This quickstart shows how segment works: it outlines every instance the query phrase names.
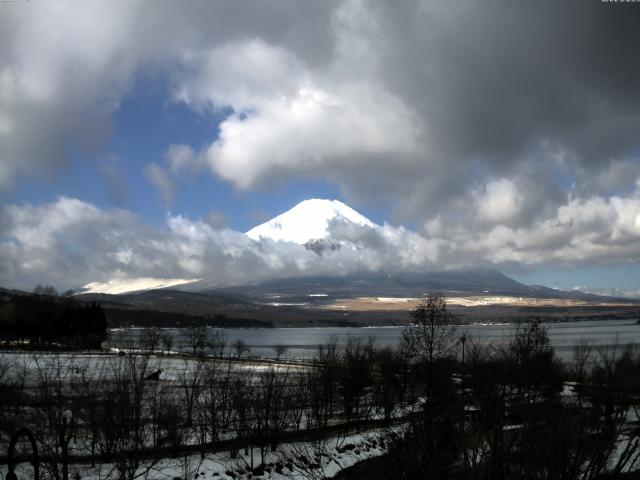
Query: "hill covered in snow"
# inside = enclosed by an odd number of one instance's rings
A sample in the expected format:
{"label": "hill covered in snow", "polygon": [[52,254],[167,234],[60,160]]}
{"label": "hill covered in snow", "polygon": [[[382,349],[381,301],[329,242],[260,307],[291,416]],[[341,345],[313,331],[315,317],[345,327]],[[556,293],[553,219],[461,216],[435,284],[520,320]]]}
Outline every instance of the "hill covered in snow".
{"label": "hill covered in snow", "polygon": [[331,228],[338,226],[345,226],[367,227],[375,230],[381,227],[347,205],[337,200],[317,199],[309,199],[298,204],[286,212],[250,230],[245,234],[254,240],[265,238],[276,241],[291,242],[307,246],[313,250],[313,246],[326,242],[335,246],[340,244],[331,238]]}

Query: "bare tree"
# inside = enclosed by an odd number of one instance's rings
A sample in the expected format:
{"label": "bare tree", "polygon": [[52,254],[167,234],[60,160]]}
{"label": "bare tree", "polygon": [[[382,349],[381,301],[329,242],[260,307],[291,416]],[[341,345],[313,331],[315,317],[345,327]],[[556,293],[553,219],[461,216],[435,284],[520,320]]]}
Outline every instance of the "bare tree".
{"label": "bare tree", "polygon": [[182,390],[184,407],[184,423],[186,428],[192,428],[194,410],[196,406],[196,401],[200,394],[203,385],[202,378],[204,371],[205,363],[203,359],[193,361],[191,360],[185,360],[181,371],[179,375],[180,385]]}
{"label": "bare tree", "polygon": [[511,371],[511,382],[519,386],[524,394],[531,396],[541,394],[553,395],[561,388],[562,380],[562,367],[559,363],[551,346],[547,329],[538,319],[523,326],[519,325],[515,334],[509,343],[506,352]]}
{"label": "bare tree", "polygon": [[58,294],[56,289],[52,286],[43,286],[39,284],[34,288],[34,294],[42,296],[52,297],[56,297]]}
{"label": "bare tree", "polygon": [[166,334],[161,337],[163,351],[166,353],[170,353],[171,350],[173,346],[173,338],[170,334]]}
{"label": "bare tree", "polygon": [[208,342],[208,334],[206,326],[197,326],[191,323],[184,331],[184,336],[186,344],[191,348],[193,356],[203,356]]}
{"label": "bare tree", "polygon": [[333,336],[327,344],[319,346],[317,359],[319,363],[319,367],[317,371],[318,379],[319,396],[318,415],[323,415],[323,423],[326,428],[329,420],[334,415],[335,403],[339,381],[339,374],[341,367],[341,361],[337,338]]}
{"label": "bare tree", "polygon": [[401,347],[407,356],[417,362],[426,366],[426,385],[429,396],[433,393],[434,373],[435,362],[452,359],[459,344],[458,340],[457,329],[447,309],[445,297],[439,294],[428,296],[410,312],[411,324],[403,330],[401,340]]}
{"label": "bare tree", "polygon": [[394,409],[403,397],[403,384],[401,376],[403,369],[404,360],[396,349],[387,347],[375,352],[374,363],[375,368],[374,387],[374,399],[376,403],[383,411],[386,425],[390,422],[392,413]]}
{"label": "bare tree", "polygon": [[27,371],[27,361],[24,357],[20,362],[19,358],[12,358],[7,355],[0,355],[0,403],[3,407],[0,410],[0,443],[5,444],[9,442],[8,433],[16,430],[20,424],[21,419],[20,416],[21,408],[24,403],[26,391]]}
{"label": "bare tree", "polygon": [[287,346],[283,344],[277,344],[272,347],[278,361],[283,356],[286,354],[288,350],[288,346]]}
{"label": "bare tree", "polygon": [[403,330],[401,340],[407,352],[411,355],[420,357],[430,363],[440,358],[451,356],[457,347],[457,328],[448,312],[445,298],[441,295],[429,295],[410,312],[411,325]]}
{"label": "bare tree", "polygon": [[102,390],[101,401],[95,405],[94,416],[99,417],[102,441],[100,447],[106,458],[113,462],[122,480],[134,480],[152,469],[160,459],[146,457],[142,454],[149,445],[148,426],[158,422],[158,411],[149,406],[160,404],[151,400],[164,395],[160,390],[162,382],[145,380],[149,372],[150,354],[146,352],[142,354],[130,354],[112,358]]}
{"label": "bare tree", "polygon": [[574,348],[572,366],[572,371],[575,381],[579,382],[579,383],[584,381],[592,360],[593,347],[586,340],[582,339]]}
{"label": "bare tree", "polygon": [[140,338],[140,347],[146,350],[153,354],[158,347],[160,341],[160,330],[156,327],[151,327],[144,330]]}
{"label": "bare tree", "polygon": [[72,400],[78,397],[71,392],[71,388],[74,383],[71,377],[76,368],[73,358],[69,359],[58,354],[42,357],[34,356],[33,361],[36,368],[36,382],[39,408],[35,411],[33,415],[38,431],[50,432],[48,435],[43,435],[40,440],[41,449],[52,459],[44,465],[54,479],[68,480],[69,466],[69,448],[71,440],[77,433],[79,411]]}
{"label": "bare tree", "polygon": [[222,358],[224,355],[224,353],[228,340],[224,332],[220,330],[215,330],[211,339],[209,343],[213,355]]}
{"label": "bare tree", "polygon": [[239,373],[232,362],[221,362],[211,361],[206,364],[204,375],[204,380],[203,395],[199,396],[199,407],[201,410],[201,416],[204,420],[208,437],[211,442],[217,442],[224,431],[229,429],[234,416],[233,403],[236,383]]}
{"label": "bare tree", "polygon": [[239,359],[245,352],[249,352],[250,350],[249,346],[247,345],[245,341],[241,339],[238,339],[233,342],[231,346],[235,351]]}
{"label": "bare tree", "polygon": [[340,392],[342,397],[344,410],[346,417],[347,423],[351,421],[353,415],[358,415],[370,381],[372,364],[372,354],[373,348],[371,342],[366,342],[359,338],[349,338],[344,350],[340,372]]}

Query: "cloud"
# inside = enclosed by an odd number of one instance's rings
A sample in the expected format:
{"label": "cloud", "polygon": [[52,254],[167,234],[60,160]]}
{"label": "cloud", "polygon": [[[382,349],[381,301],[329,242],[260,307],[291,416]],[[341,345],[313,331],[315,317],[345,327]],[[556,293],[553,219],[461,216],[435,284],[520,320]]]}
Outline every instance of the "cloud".
{"label": "cloud", "polygon": [[346,157],[361,158],[364,167],[368,155],[401,155],[416,152],[420,145],[420,119],[395,96],[374,83],[345,75],[335,60],[324,78],[287,50],[267,44],[257,38],[200,52],[196,52],[186,57],[188,76],[176,87],[175,97],[195,108],[217,110],[230,106],[234,112],[219,125],[219,136],[206,151],[205,159],[216,174],[244,190],[262,182],[284,174],[287,178],[297,174],[317,175],[338,168]]}
{"label": "cloud", "polygon": [[[149,164],[144,171],[169,206],[180,174],[208,171],[242,189],[251,190],[301,177],[333,183],[355,205],[391,208],[395,222],[427,225],[423,232],[387,226],[382,237],[363,232],[338,231],[366,248],[333,252],[340,272],[356,265],[450,266],[484,262],[497,265],[574,264],[638,261],[635,249],[639,166],[637,126],[640,122],[640,94],[635,81],[640,75],[638,56],[640,9],[631,4],[609,4],[594,0],[516,2],[501,0],[487,4],[411,0],[397,4],[374,0],[252,2],[243,0],[195,1],[186,5],[159,0],[151,11],[139,0],[118,0],[93,6],[55,1],[6,8],[0,26],[0,190],[7,191],[29,178],[55,176],[70,164],[70,152],[81,148],[100,160],[111,130],[111,118],[140,75],[152,74],[169,84],[168,101],[182,104],[208,117],[212,111],[223,120],[200,145],[187,145],[168,137],[166,157]],[[198,270],[202,257],[209,255],[221,266],[225,279],[240,278],[258,262],[260,275],[323,269],[308,252],[291,255],[285,246],[250,245],[209,218],[210,223],[175,219],[174,224],[199,233],[197,239],[147,228],[143,231],[154,241],[167,242],[187,255],[170,272],[180,277]],[[36,252],[20,263],[24,251],[38,242],[18,237],[3,243],[3,265],[19,277],[55,261]],[[72,200],[47,206],[2,208],[14,226],[48,208],[59,217]],[[115,232],[124,227],[131,212],[98,210],[87,204],[79,210],[94,222],[115,222]],[[113,204],[122,205],[117,168],[102,165],[101,170]],[[71,238],[80,262],[85,262],[81,237]],[[119,266],[131,251],[126,248],[110,258]],[[71,258],[72,252],[62,251],[61,260]]]}
{"label": "cloud", "polygon": [[[318,175],[323,169],[331,169],[333,164],[350,155],[356,158],[370,153],[378,155],[401,153],[404,148],[413,149],[415,144],[410,112],[376,92],[366,92],[365,86],[356,94],[357,87],[353,85],[353,90],[332,94],[312,87],[300,89],[292,98],[272,103],[259,114],[248,118],[235,116],[222,123],[219,139],[207,150],[207,158],[215,173],[242,188],[249,188],[265,177],[272,179],[277,171],[289,176],[296,174]],[[361,167],[367,167],[364,160]]]}
{"label": "cloud", "polygon": [[0,189],[5,190],[28,177],[56,175],[69,164],[70,147],[87,149],[92,154],[102,147],[110,132],[110,119],[124,96],[131,91],[139,74],[151,71],[172,78],[183,58],[199,45],[219,46],[234,38],[259,37],[268,42],[289,43],[300,55],[320,59],[331,38],[325,34],[327,18],[336,2],[300,2],[289,0],[277,5],[255,4],[244,0],[196,1],[187,6],[165,1],[157,2],[151,12],[141,0],[122,0],[94,5],[71,5],[59,0],[45,3],[6,8],[0,20],[0,169]]}
{"label": "cloud", "polygon": [[189,145],[181,144],[173,144],[169,146],[165,155],[165,159],[169,166],[169,168],[172,173],[177,174],[186,170],[198,170],[200,167],[200,157]]}
{"label": "cloud", "polygon": [[207,224],[214,229],[219,229],[228,227],[229,220],[227,216],[222,212],[215,209],[212,209],[206,213],[203,217],[203,221]]}
{"label": "cloud", "polygon": [[[524,166],[540,164],[547,172],[542,189],[548,193],[558,189],[553,175],[565,174],[580,188],[590,183],[579,170],[596,169],[638,145],[632,126],[639,117],[640,97],[627,80],[640,69],[630,46],[640,36],[630,20],[640,12],[627,8],[613,9],[596,1],[564,3],[561,7],[546,1],[527,4],[455,5],[432,2],[410,2],[391,8],[383,2],[344,1],[331,12],[331,49],[325,63],[312,62],[289,44],[273,43],[255,37],[193,52],[184,60],[188,74],[178,83],[176,97],[196,109],[231,108],[232,113],[221,125],[205,156],[214,173],[243,189],[300,175],[338,182],[347,196],[364,203],[391,199],[400,216],[434,215],[474,189],[479,177],[513,182]],[[550,205],[528,204],[526,195],[521,200],[527,223],[536,216],[530,210]],[[554,193],[545,202],[557,207],[565,196]],[[572,159],[570,164],[558,162],[557,151]],[[542,40],[539,31],[547,32]]]}
{"label": "cloud", "polygon": [[512,180],[506,179],[500,179],[498,180],[493,180],[486,184],[484,192],[476,194],[476,202],[478,206],[478,213],[485,219],[491,222],[498,223],[505,223],[517,217],[520,212],[521,205],[523,201],[517,186]]}
{"label": "cloud", "polygon": [[[117,107],[120,97],[128,88],[138,60],[137,49],[119,42],[128,38],[118,34],[129,27],[127,18],[120,18],[105,4],[90,8],[86,5],[70,6],[60,1],[26,7],[6,9],[0,21],[0,30],[4,31],[0,61],[0,156],[2,160],[0,189],[8,189],[27,176],[52,176],[69,164],[71,148],[94,153],[110,132],[109,114]],[[126,17],[130,11],[124,3],[120,2]],[[119,55],[128,48],[126,55]]]}
{"label": "cloud", "polygon": [[175,189],[171,178],[165,169],[156,163],[150,163],[144,168],[144,173],[147,179],[148,179],[161,195],[164,204],[167,208],[172,204],[175,193]]}
{"label": "cloud", "polygon": [[199,278],[210,285],[242,284],[280,276],[331,275],[384,268],[395,270],[430,259],[424,256],[411,259],[411,252],[397,247],[411,245],[405,240],[417,235],[391,226],[384,235],[374,230],[361,232],[342,231],[339,235],[355,244],[356,248],[346,248],[319,255],[298,244],[263,239],[254,241],[242,233],[213,227],[204,221],[189,219],[179,215],[168,217],[166,227],[158,229],[146,225],[136,215],[121,209],[104,210],[80,200],[62,197],[52,203],[39,205],[5,205],[0,212],[3,235],[0,239],[0,284],[30,289],[37,283],[53,284],[61,288],[78,287],[91,282],[108,282],[112,280],[139,278]]}
{"label": "cloud", "polygon": [[[545,162],[549,146],[566,151],[574,160],[575,183],[589,183],[578,171],[626,156],[638,143],[634,127],[640,118],[640,96],[633,82],[640,70],[634,46],[640,39],[637,24],[640,11],[632,5],[607,5],[597,0],[515,3],[503,0],[487,5],[408,1],[398,6],[374,0],[255,2],[236,1],[192,2],[187,6],[160,0],[150,12],[141,1],[116,1],[114,5],[72,6],[56,1],[26,8],[11,8],[1,20],[3,47],[0,53],[0,188],[7,188],[26,175],[53,175],[69,161],[69,145],[97,149],[108,136],[110,117],[141,74],[150,71],[168,79],[173,99],[201,112],[211,109],[228,115],[217,130],[214,125],[204,158],[214,173],[244,189],[301,175],[337,182],[347,196],[360,202],[393,202],[399,215],[407,216],[432,215],[475,188],[477,177],[506,178],[522,163]],[[184,145],[168,155],[173,175],[194,159],[193,147]]]}
{"label": "cloud", "polygon": [[[132,265],[157,272],[163,269],[162,262],[153,259],[153,253],[160,255],[157,232],[143,225],[135,215],[119,209],[105,211],[80,200],[62,197],[55,202],[36,206],[30,205],[4,205],[0,211],[0,221],[3,233],[0,239],[0,271],[3,284],[26,288],[30,288],[41,280],[51,284],[69,286],[92,278],[103,279],[107,275],[117,276]],[[170,252],[165,258],[170,262]]]}
{"label": "cloud", "polygon": [[371,227],[335,222],[330,225],[331,240],[339,243],[342,248],[322,250],[320,254],[294,243],[261,239],[255,242],[244,234],[210,224],[210,215],[199,221],[179,215],[169,216],[165,228],[151,227],[133,213],[120,209],[101,209],[84,201],[63,197],[51,203],[38,205],[5,205],[0,210],[0,284],[13,287],[31,288],[37,283],[52,284],[61,289],[81,286],[87,283],[139,278],[174,279],[202,279],[205,285],[215,286],[250,283],[272,278],[312,275],[339,275],[370,271],[401,272],[494,266],[502,269],[523,268],[621,264],[640,261],[640,181],[627,196],[572,198],[556,210],[551,218],[540,219],[525,227],[509,227],[501,224],[468,222],[464,217],[458,221],[432,220],[422,232],[387,224]]}
{"label": "cloud", "polygon": [[591,169],[587,171],[579,172],[585,177],[584,181],[580,187],[584,190],[605,194],[610,194],[622,191],[628,191],[632,189],[637,178],[640,178],[640,163],[637,158],[628,157],[611,159],[608,163],[603,165],[597,169]]}
{"label": "cloud", "polygon": [[457,253],[462,262],[483,259],[490,264],[500,266],[512,265],[570,267],[590,265],[632,263],[640,261],[640,250],[637,243],[640,238],[640,187],[637,183],[635,189],[626,196],[571,198],[557,208],[552,217],[540,219],[525,227],[508,227],[501,224],[478,229],[462,224],[444,226],[437,231],[438,237],[447,242],[450,257]]}
{"label": "cloud", "polygon": [[122,162],[117,156],[111,155],[101,159],[98,163],[98,169],[103,178],[106,185],[108,198],[111,203],[117,206],[123,206],[128,197],[128,192],[126,184],[126,176]]}

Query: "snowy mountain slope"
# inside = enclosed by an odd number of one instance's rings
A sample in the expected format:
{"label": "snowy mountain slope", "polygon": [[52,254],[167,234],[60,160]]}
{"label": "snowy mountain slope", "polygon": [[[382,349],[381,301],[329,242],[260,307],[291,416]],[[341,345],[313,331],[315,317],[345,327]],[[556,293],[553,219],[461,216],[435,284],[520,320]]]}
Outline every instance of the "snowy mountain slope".
{"label": "snowy mountain slope", "polygon": [[134,278],[132,279],[116,279],[105,282],[92,282],[84,286],[79,293],[87,294],[92,293],[96,294],[100,293],[105,294],[119,294],[131,292],[135,292],[168,288],[195,282],[199,279],[169,279],[147,278]]}
{"label": "snowy mountain slope", "polygon": [[[319,254],[326,250],[335,250],[344,246],[345,242],[331,238],[330,229],[332,225],[363,227],[375,229],[383,228],[338,200],[309,199],[300,203],[288,211],[246,232],[247,236],[255,240],[263,238],[279,241],[291,242],[303,245],[309,250]],[[132,279],[115,279],[105,282],[92,282],[84,286],[79,292],[84,293],[100,293],[117,294],[178,287],[187,288],[191,284],[195,288],[208,283],[197,279],[130,278]]]}
{"label": "snowy mountain slope", "polygon": [[344,222],[375,229],[383,228],[345,204],[337,200],[315,199],[310,199],[302,202],[286,212],[248,231],[246,235],[255,240],[265,238],[277,241],[293,242],[302,245],[313,245],[322,240],[331,240],[329,230],[332,223],[337,222]]}
{"label": "snowy mountain slope", "polygon": [[[118,294],[171,289],[192,292],[211,292],[240,294],[255,298],[270,298],[274,295],[289,299],[290,303],[306,302],[311,294],[337,298],[349,298],[375,296],[386,297],[421,297],[426,292],[437,292],[454,295],[506,295],[543,298],[590,298],[595,296],[579,292],[563,292],[539,286],[523,285],[495,270],[479,269],[448,271],[370,271],[366,269],[343,272],[339,275],[317,276],[310,270],[307,275],[286,277],[286,269],[261,282],[248,280],[234,288],[214,276],[196,279],[176,278],[120,278],[101,283],[93,282],[86,285],[79,293],[108,294]],[[263,239],[299,244],[321,256],[332,250],[343,249],[338,259],[348,258],[350,252],[360,255],[358,251],[383,242],[393,228],[387,225],[380,226],[340,201],[321,199],[310,199],[302,202],[286,212],[246,232],[246,236],[256,241]],[[281,244],[278,248],[292,248],[299,252],[299,246]],[[402,244],[395,243],[383,248],[395,248]],[[331,261],[334,257],[327,255],[326,260]],[[267,246],[255,245],[260,248],[271,248]]]}

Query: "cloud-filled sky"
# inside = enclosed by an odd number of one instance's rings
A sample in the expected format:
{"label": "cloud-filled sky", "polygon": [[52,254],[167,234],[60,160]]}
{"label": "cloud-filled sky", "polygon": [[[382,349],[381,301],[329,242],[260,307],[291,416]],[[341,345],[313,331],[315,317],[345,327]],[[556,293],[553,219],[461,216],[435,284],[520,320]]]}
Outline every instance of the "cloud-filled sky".
{"label": "cloud-filled sky", "polygon": [[[472,2],[353,0],[331,1],[127,1],[69,2],[0,2],[0,285],[27,289],[40,282],[64,288],[117,278],[205,278],[224,284],[288,275],[481,267],[495,267],[524,281],[571,289],[574,285],[640,290],[640,56],[640,4],[587,0],[515,2],[505,0]],[[241,233],[311,197],[339,198],[384,227],[378,232],[334,231],[360,246],[319,255],[289,243],[251,240]]]}

